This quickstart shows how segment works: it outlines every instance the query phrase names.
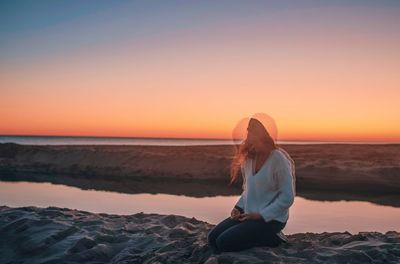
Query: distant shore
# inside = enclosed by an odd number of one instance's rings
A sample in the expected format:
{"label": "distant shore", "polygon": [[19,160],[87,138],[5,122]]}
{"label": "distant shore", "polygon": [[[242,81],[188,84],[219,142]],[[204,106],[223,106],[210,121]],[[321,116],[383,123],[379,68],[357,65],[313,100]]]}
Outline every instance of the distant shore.
{"label": "distant shore", "polygon": [[213,254],[212,250],[207,243],[207,235],[213,226],[209,223],[192,218],[176,215],[167,215],[138,213],[124,216],[118,215],[98,214],[64,208],[51,207],[45,208],[30,207],[14,208],[0,206],[0,263],[20,262],[39,263],[80,263],[84,262],[101,263],[201,263],[209,264],[216,263],[254,263],[258,262],[279,263],[372,263],[400,263],[400,233],[391,230],[385,233],[371,232],[361,232],[357,234],[352,234],[348,232],[299,233],[287,236],[289,240],[287,244],[282,244],[275,248],[263,247],[254,247],[250,249],[238,252],[225,252],[218,254]]}
{"label": "distant shore", "polygon": [[[133,180],[140,181],[172,181],[190,183],[213,183],[226,186],[229,182],[229,167],[234,151],[234,147],[230,145],[214,146],[106,146],[96,145],[68,146],[49,146],[21,145],[10,143],[2,143],[0,147],[0,173],[1,177],[15,178],[36,175],[51,177],[58,175],[77,179],[106,180],[117,182]],[[357,193],[400,193],[400,144],[375,145],[345,144],[312,144],[308,145],[281,145],[292,157],[296,164],[297,187],[299,190],[334,191]],[[240,186],[241,179],[234,186]]]}

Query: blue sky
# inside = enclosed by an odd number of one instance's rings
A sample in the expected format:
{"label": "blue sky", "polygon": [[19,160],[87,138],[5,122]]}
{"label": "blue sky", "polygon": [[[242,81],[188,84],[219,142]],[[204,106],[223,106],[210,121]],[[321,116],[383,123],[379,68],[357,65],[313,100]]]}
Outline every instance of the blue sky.
{"label": "blue sky", "polygon": [[[233,124],[244,115],[264,111],[272,114],[284,125],[281,130],[286,138],[329,139],[335,137],[343,139],[358,138],[395,138],[400,132],[400,110],[398,106],[400,57],[400,1],[59,1],[17,1],[0,1],[0,120],[0,134],[29,134],[112,135],[135,136],[134,131],[141,131],[144,136],[226,135]],[[154,127],[146,120],[151,116],[159,126]],[[207,127],[210,131],[198,132]]]}

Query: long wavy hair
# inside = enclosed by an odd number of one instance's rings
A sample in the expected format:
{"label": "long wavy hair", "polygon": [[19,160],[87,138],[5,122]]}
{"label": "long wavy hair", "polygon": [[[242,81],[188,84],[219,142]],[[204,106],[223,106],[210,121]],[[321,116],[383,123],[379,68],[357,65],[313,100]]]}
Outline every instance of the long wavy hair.
{"label": "long wavy hair", "polygon": [[[254,148],[251,147],[248,142],[248,133],[246,139],[236,148],[236,152],[233,158],[230,169],[230,181],[229,185],[237,181],[238,177],[238,173],[247,158],[255,159],[257,153]],[[278,148],[278,147],[274,140],[270,135],[267,130],[262,123],[258,120],[254,118],[250,118],[249,125],[249,129],[253,129],[259,133],[254,134],[259,138],[262,143],[263,152],[270,154],[274,149]]]}

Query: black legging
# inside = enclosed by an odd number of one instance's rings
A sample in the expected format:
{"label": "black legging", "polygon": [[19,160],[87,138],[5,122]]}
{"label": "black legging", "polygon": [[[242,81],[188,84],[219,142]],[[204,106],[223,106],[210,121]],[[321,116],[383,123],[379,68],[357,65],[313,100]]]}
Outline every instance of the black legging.
{"label": "black legging", "polygon": [[224,251],[238,251],[250,248],[256,246],[263,246],[276,247],[282,242],[277,235],[287,224],[276,220],[272,220],[267,222],[263,219],[256,220],[252,219],[248,219],[243,221],[235,220],[230,217],[228,217],[213,228],[211,230],[208,234],[208,243],[213,248],[216,253]]}

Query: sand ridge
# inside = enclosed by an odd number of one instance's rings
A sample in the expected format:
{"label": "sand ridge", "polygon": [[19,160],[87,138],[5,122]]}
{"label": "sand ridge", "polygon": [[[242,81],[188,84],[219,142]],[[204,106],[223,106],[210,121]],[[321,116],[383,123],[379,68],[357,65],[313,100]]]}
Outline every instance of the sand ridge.
{"label": "sand ridge", "polygon": [[[191,182],[211,182],[225,184],[229,183],[229,169],[234,151],[234,147],[230,145],[214,146],[96,146],[85,145],[79,146],[39,146],[21,145],[10,143],[2,143],[0,147],[0,175],[14,175],[32,173],[43,175],[64,175],[73,178],[89,177],[93,179],[100,179],[116,181],[121,180],[173,180]],[[291,155],[296,164],[297,189],[306,190],[376,193],[400,193],[400,144],[365,145],[361,144],[311,144],[307,145],[281,145]]]}
{"label": "sand ridge", "polygon": [[29,207],[13,208],[2,206],[0,212],[0,263],[24,262],[29,263],[183,263],[342,263],[400,263],[400,233],[392,230],[384,234],[375,232],[361,232],[357,234],[352,234],[347,232],[301,233],[288,235],[289,243],[283,244],[276,248],[262,247],[256,247],[239,252],[225,252],[215,255],[207,243],[207,233],[214,226],[209,223],[192,218],[176,215],[170,215],[150,214],[141,212],[131,215],[120,215],[98,214],[63,208],[51,207],[45,208]]}

